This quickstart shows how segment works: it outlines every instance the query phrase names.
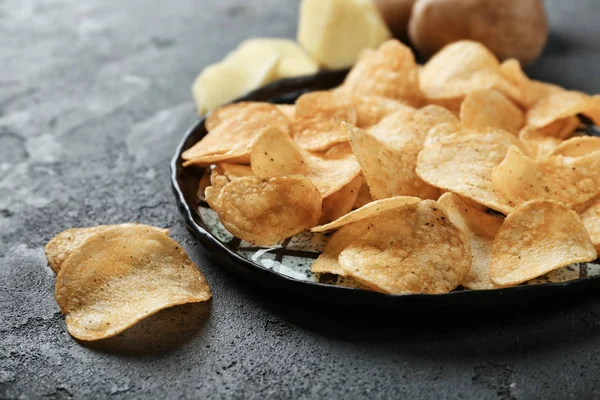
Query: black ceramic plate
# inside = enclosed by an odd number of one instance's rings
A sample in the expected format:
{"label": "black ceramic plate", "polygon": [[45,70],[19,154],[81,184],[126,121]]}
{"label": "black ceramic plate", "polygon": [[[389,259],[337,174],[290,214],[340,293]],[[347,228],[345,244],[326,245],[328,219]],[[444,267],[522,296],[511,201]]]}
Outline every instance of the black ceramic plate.
{"label": "black ceramic plate", "polygon": [[[176,200],[188,227],[200,241],[216,263],[237,273],[259,285],[264,285],[287,291],[319,298],[338,303],[389,306],[407,308],[428,308],[476,304],[483,307],[520,303],[568,292],[579,292],[593,288],[600,288],[600,262],[575,264],[553,272],[531,283],[511,288],[492,290],[457,290],[450,293],[438,295],[417,294],[403,295],[388,295],[354,288],[338,286],[316,278],[310,271],[310,265],[326,242],[326,236],[307,233],[296,236],[272,247],[256,247],[235,238],[225,230],[214,213],[198,195],[198,185],[205,171],[199,169],[182,167],[181,153],[199,141],[206,133],[203,118],[186,133],[178,147],[171,163],[172,183]],[[266,101],[274,103],[291,103],[302,94],[309,91],[328,89],[340,85],[347,71],[321,73],[308,77],[280,81],[251,93],[238,100]],[[588,135],[597,133],[594,127],[586,127]]]}

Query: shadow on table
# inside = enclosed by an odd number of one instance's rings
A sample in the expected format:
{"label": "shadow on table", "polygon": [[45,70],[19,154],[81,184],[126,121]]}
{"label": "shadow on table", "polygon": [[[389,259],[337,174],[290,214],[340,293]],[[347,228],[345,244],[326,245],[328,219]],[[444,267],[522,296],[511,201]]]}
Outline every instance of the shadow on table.
{"label": "shadow on table", "polygon": [[82,345],[95,351],[126,356],[156,355],[171,351],[185,344],[200,332],[208,320],[211,312],[211,301],[199,303],[191,303],[165,309],[147,318],[115,337],[91,342],[77,341]]}

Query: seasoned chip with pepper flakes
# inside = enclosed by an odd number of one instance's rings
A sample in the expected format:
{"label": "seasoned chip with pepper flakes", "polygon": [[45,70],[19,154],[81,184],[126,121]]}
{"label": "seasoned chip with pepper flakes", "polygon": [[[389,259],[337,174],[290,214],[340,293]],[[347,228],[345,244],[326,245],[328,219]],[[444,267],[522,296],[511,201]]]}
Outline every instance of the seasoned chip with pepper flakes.
{"label": "seasoned chip with pepper flakes", "polygon": [[505,286],[517,285],[567,265],[578,262],[587,262],[596,259],[597,253],[581,220],[575,212],[563,204],[552,200],[532,200],[521,205],[508,215],[495,238],[492,250],[490,269],[490,273],[492,280],[496,285]]}
{"label": "seasoned chip with pepper flakes", "polygon": [[[49,241],[45,248],[45,253],[50,266],[55,273],[58,273],[64,261],[84,243],[89,238],[97,234],[113,228],[118,225],[102,225],[100,226],[68,229],[58,234]],[[169,229],[153,228],[168,236]],[[135,224],[124,224],[120,226],[137,225]]]}
{"label": "seasoned chip with pepper flakes", "polygon": [[389,40],[382,44],[377,51],[365,53],[348,74],[340,90],[343,92],[362,95],[374,95],[402,101],[411,106],[418,107],[422,104],[422,96],[419,86],[419,75],[414,56],[409,48],[396,40]]}
{"label": "seasoned chip with pepper flakes", "polygon": [[125,224],[97,232],[82,243],[63,263],[56,280],[55,297],[61,311],[66,317],[67,330],[75,338],[86,341],[97,340],[115,336],[145,318],[163,309],[187,303],[208,301],[211,296],[209,286],[197,267],[178,244],[158,229],[143,225]]}
{"label": "seasoned chip with pepper flakes", "polygon": [[414,203],[395,212],[391,211],[385,212],[373,223],[367,227],[360,236],[340,252],[338,259],[340,266],[348,276],[377,291],[393,294],[420,293],[438,294],[448,292],[456,288],[471,270],[471,257],[468,240],[465,234],[449,220],[442,208],[435,201],[425,200],[418,203]]}
{"label": "seasoned chip with pepper flakes", "polygon": [[275,244],[284,239],[309,229],[318,223],[321,213],[322,202],[320,193],[310,180],[302,176],[294,175],[292,176],[276,177],[263,180],[257,177],[250,176],[236,179],[226,184],[221,190],[214,208],[218,215],[224,227],[235,236],[254,244],[267,246]]}
{"label": "seasoned chip with pepper flakes", "polygon": [[256,138],[265,130],[271,128],[276,128],[288,134],[291,132],[291,122],[274,105],[265,103],[242,103],[241,106],[234,105],[226,106],[224,111],[216,110],[215,121],[209,124],[213,128],[204,138],[182,154],[185,166],[193,165],[206,166],[212,163],[221,162],[244,163],[249,162],[251,146]]}
{"label": "seasoned chip with pepper flakes", "polygon": [[461,285],[467,288],[476,290],[487,289],[492,289],[496,287],[492,282],[490,276],[490,260],[493,242],[495,237],[503,222],[502,218],[485,213],[470,206],[466,203],[458,196],[452,193],[445,193],[437,201],[444,209],[448,215],[450,221],[460,228],[468,237],[472,258],[472,267],[469,273],[461,283]]}

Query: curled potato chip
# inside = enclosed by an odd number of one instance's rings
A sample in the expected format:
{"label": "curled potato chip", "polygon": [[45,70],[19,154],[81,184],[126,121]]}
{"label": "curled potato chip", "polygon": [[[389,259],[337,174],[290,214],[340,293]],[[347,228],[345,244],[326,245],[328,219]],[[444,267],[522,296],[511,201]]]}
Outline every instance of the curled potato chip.
{"label": "curled potato chip", "polygon": [[559,144],[550,154],[552,156],[556,156],[558,155],[568,157],[579,157],[600,150],[600,138],[589,136],[582,136],[580,137],[575,137],[567,140]]}
{"label": "curled potato chip", "polygon": [[491,177],[495,191],[499,194],[513,207],[528,201],[536,199],[549,199],[558,201],[572,207],[582,204],[600,194],[600,152],[595,152],[576,157],[554,156],[539,160],[535,160],[525,155],[513,145],[508,151],[505,159],[493,169]]}
{"label": "curled potato chip", "polygon": [[578,117],[574,116],[569,116],[571,117],[562,118],[555,121],[548,125],[537,129],[542,134],[548,136],[553,136],[561,139],[565,139],[571,136],[577,128],[581,123]]}
{"label": "curled potato chip", "polygon": [[216,166],[212,171],[210,175],[210,185],[199,186],[204,189],[204,197],[209,206],[214,209],[221,191],[226,184],[235,179],[247,176],[254,176],[252,169],[249,166],[233,164],[223,163]]}
{"label": "curled potato chip", "polygon": [[367,129],[378,123],[386,117],[394,112],[403,110],[408,111],[414,110],[413,108],[398,101],[381,96],[361,95],[355,95],[343,92],[337,94],[337,97],[345,100],[354,106],[357,116],[356,126],[362,129]]}
{"label": "curled potato chip", "polygon": [[[45,248],[45,252],[49,265],[55,273],[59,272],[64,261],[72,254],[89,238],[99,233],[101,233],[120,225],[99,225],[101,226],[78,228],[74,228],[66,230],[53,237],[47,244]],[[169,229],[153,228],[168,236]],[[138,224],[122,224],[123,227],[134,226]]]}
{"label": "curled potato chip", "polygon": [[361,186],[356,200],[353,206],[353,209],[357,209],[373,201],[375,201],[374,200],[370,193],[370,189],[366,181],[363,177]]}
{"label": "curled potato chip", "polygon": [[267,130],[257,139],[252,152],[252,168],[257,177],[266,178],[296,174],[302,175],[310,179],[319,190],[323,198],[330,196],[352,181],[360,172],[360,167],[349,146],[342,146],[336,149],[335,159],[324,155],[313,154],[303,150],[283,132],[276,130]]}
{"label": "curled potato chip", "polygon": [[526,118],[528,125],[539,128],[543,128],[555,122],[564,118],[573,117],[579,114],[583,114],[589,117],[595,124],[600,124],[600,95],[596,96],[590,96],[580,92],[574,91],[560,91],[539,100],[528,110]]}
{"label": "curled potato chip", "polygon": [[405,196],[398,196],[396,197],[388,198],[374,201],[367,204],[362,207],[342,216],[338,219],[330,223],[312,228],[311,232],[324,232],[330,230],[337,229],[351,223],[375,217],[387,211],[394,210],[399,210],[405,207],[418,203],[421,199],[415,197]]}
{"label": "curled potato chip", "polygon": [[600,252],[600,197],[595,199],[594,199],[593,203],[589,206],[587,208],[584,212],[580,214],[581,218],[586,229],[589,234],[591,240],[597,251]]}
{"label": "curled potato chip", "polygon": [[494,241],[491,258],[490,273],[493,282],[500,286],[516,285],[540,276],[571,263],[593,261],[597,256],[596,251],[581,220],[574,211],[563,204],[550,200],[533,200],[516,207],[513,212],[507,216]]}
{"label": "curled potato chip", "polygon": [[293,122],[293,136],[295,141],[304,149],[314,151],[323,151],[335,144],[347,141],[347,133],[341,128],[341,123],[344,122],[355,124],[357,119],[356,111],[352,105],[346,101],[342,100],[330,92],[320,91],[308,93],[300,96],[296,102],[295,116]]}
{"label": "curled potato chip", "polygon": [[207,301],[212,296],[205,279],[180,246],[157,228],[142,225],[126,224],[97,232],[86,240],[64,261],[56,280],[55,297],[62,313],[66,315],[66,323],[69,334],[81,340],[92,341],[114,336],[143,319],[163,309],[185,303]]}
{"label": "curled potato chip", "polygon": [[519,138],[526,148],[529,155],[536,159],[541,159],[546,157],[552,153],[556,147],[557,147],[563,142],[562,139],[552,136],[548,136],[540,132],[536,128],[525,126],[519,133]]}
{"label": "curled potato chip", "polygon": [[494,89],[487,89],[472,92],[467,95],[462,103],[460,111],[460,117],[462,122],[466,127],[473,128],[491,127],[503,129],[516,135],[524,124],[524,116],[521,110],[510,100],[500,92]]}
{"label": "curled potato chip", "polygon": [[495,192],[491,177],[492,170],[503,161],[510,146],[519,139],[504,131],[489,128],[485,130],[464,130],[444,137],[440,140],[424,148],[419,155],[416,172],[423,180],[433,186],[450,191],[500,212],[507,214],[512,210],[512,206],[502,197]]}
{"label": "curled potato chip", "polygon": [[514,85],[518,87],[522,95],[521,104],[526,108],[530,107],[539,100],[557,92],[564,91],[564,89],[559,86],[547,83],[529,79],[524,73],[518,60],[514,59],[510,59],[503,62],[500,67],[501,71],[507,79],[509,79]]}
{"label": "curled potato chip", "polygon": [[446,293],[456,288],[469,272],[471,265],[471,256],[466,236],[460,229],[450,222],[443,210],[433,200],[425,200],[397,210],[384,213],[361,234],[340,252],[338,259],[340,265],[347,275],[377,291],[393,294],[418,293]]}
{"label": "curled potato chip", "polygon": [[276,108],[291,121],[293,121],[295,117],[296,107],[294,104],[278,104],[277,103]]}
{"label": "curled potato chip", "polygon": [[361,175],[357,175],[354,179],[337,191],[322,200],[322,211],[319,224],[325,224],[338,219],[352,210],[358,196],[360,188],[362,185],[363,179]]}
{"label": "curled potato chip", "polygon": [[215,120],[208,125],[215,126],[205,137],[189,149],[182,153],[182,157],[185,161],[183,166],[196,165],[207,165],[217,162],[230,162],[247,163],[249,159],[250,149],[254,141],[265,129],[276,128],[286,133],[290,133],[290,122],[274,105],[265,103],[245,103],[240,106],[234,105],[224,107],[224,110],[214,112]]}
{"label": "curled potato chip", "polygon": [[372,95],[381,96],[405,102],[409,105],[417,107],[422,104],[422,96],[419,86],[419,75],[414,56],[409,48],[396,40],[390,40],[385,42],[375,51],[364,53],[348,74],[341,88],[344,92],[362,95]]}
{"label": "curled potato chip", "polygon": [[490,260],[494,238],[501,226],[503,221],[500,217],[493,216],[472,207],[467,204],[458,196],[452,193],[444,193],[437,201],[445,210],[451,222],[461,229],[467,236],[469,242],[472,258],[472,267],[468,275],[461,281],[461,285],[467,288],[476,290],[496,288],[490,277]]}
{"label": "curled potato chip", "polygon": [[522,95],[517,87],[502,74],[498,60],[485,46],[476,42],[463,40],[452,43],[446,46],[430,59],[423,67],[420,74],[420,86],[423,93],[429,101],[435,101],[439,99],[462,99],[466,95],[473,91],[493,88],[503,93],[512,99],[518,101]]}
{"label": "curled potato chip", "polygon": [[371,134],[356,127],[346,126],[349,131],[349,139],[357,159],[370,188],[371,195],[377,199],[399,196],[414,196],[422,198],[435,198],[439,197],[439,191],[426,183],[418,177],[415,171],[418,155],[421,149],[418,143],[408,143],[398,148],[390,145]]}
{"label": "curled potato chip", "polygon": [[284,177],[275,177],[264,180],[252,176],[235,179],[225,185],[221,190],[214,207],[224,227],[235,236],[254,244],[263,245],[272,245],[284,239],[306,230],[314,226],[318,223],[321,213],[321,196],[317,188],[305,177],[295,175]]}
{"label": "curled potato chip", "polygon": [[247,165],[243,165],[226,163],[221,163],[214,168],[221,171],[223,175],[224,175],[230,180],[237,178],[254,175],[253,171],[251,167]]}

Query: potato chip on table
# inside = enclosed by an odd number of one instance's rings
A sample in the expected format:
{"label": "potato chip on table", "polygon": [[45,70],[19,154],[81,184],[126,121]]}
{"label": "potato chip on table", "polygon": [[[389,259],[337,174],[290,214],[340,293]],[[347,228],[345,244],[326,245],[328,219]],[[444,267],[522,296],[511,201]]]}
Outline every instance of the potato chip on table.
{"label": "potato chip on table", "polygon": [[100,230],[90,236],[65,259],[56,278],[55,298],[66,319],[68,332],[76,338],[87,341],[103,339],[116,335],[143,319],[163,309],[186,303],[208,301],[212,295],[205,279],[180,246],[159,229],[138,224],[123,224]]}
{"label": "potato chip on table", "polygon": [[494,240],[491,257],[490,272],[493,283],[502,286],[517,285],[572,263],[592,261],[597,258],[597,253],[581,220],[575,212],[563,204],[552,200],[532,200],[521,205],[508,215]]}

